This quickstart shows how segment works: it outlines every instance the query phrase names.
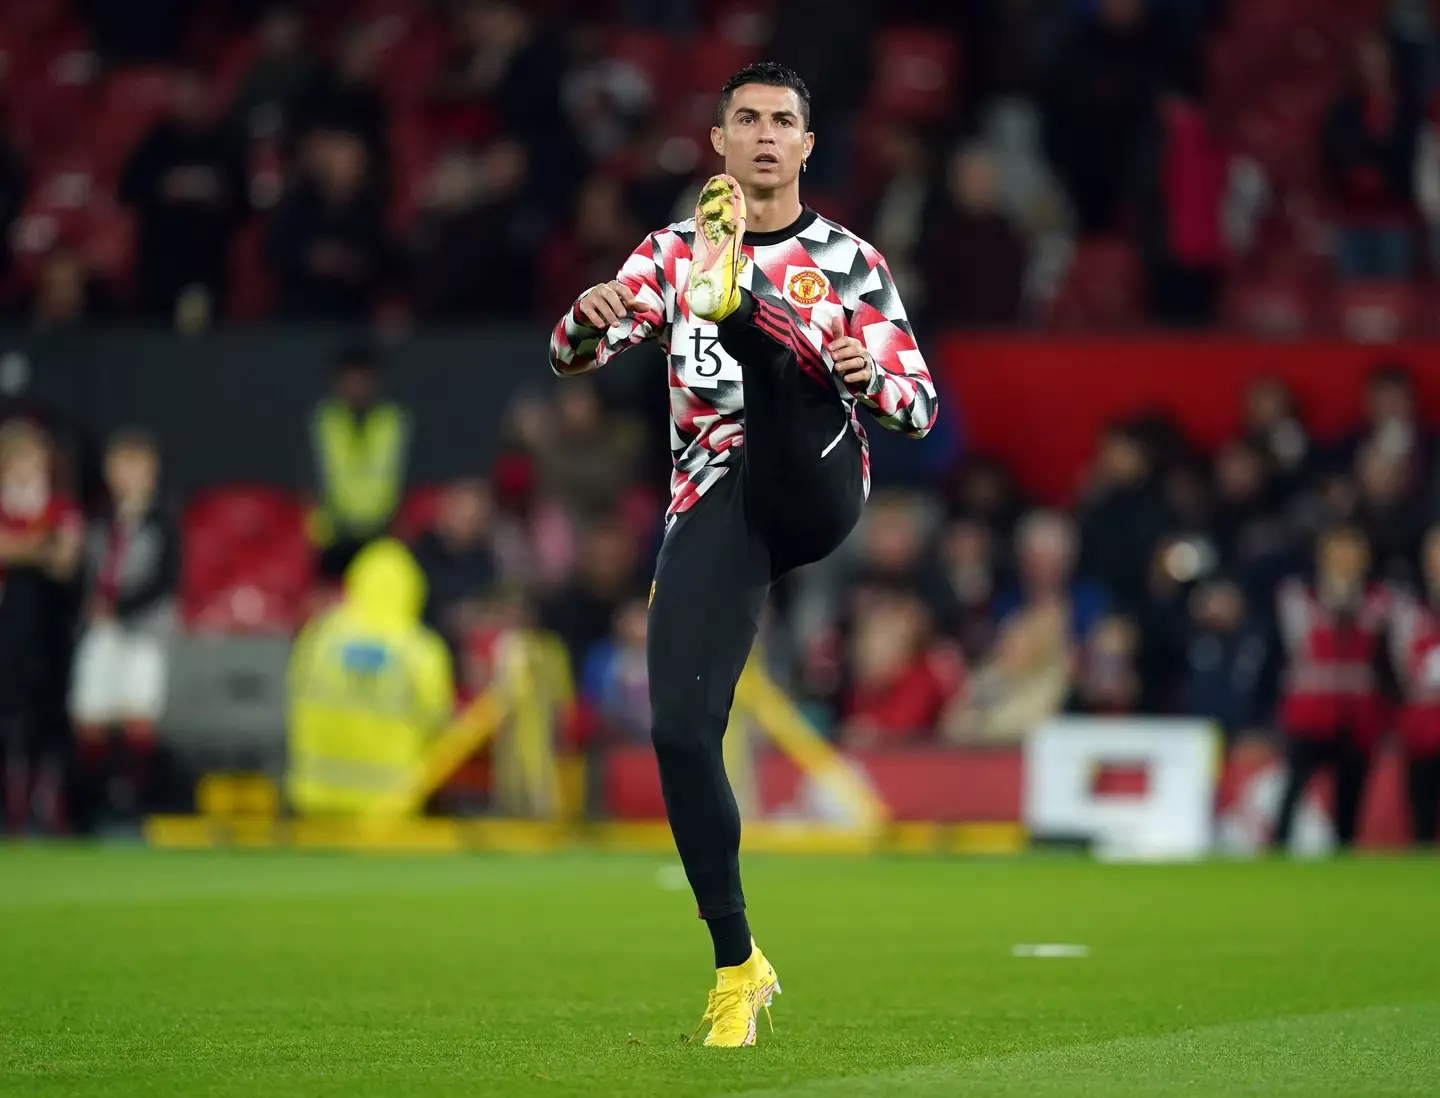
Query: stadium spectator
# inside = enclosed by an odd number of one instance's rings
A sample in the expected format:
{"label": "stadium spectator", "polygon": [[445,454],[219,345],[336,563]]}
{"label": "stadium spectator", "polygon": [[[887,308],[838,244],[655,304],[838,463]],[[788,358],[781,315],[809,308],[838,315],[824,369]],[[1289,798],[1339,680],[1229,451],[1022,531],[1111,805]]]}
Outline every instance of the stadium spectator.
{"label": "stadium spectator", "polygon": [[1028,505],[1010,470],[1000,462],[983,456],[971,455],[955,467],[945,486],[946,511],[953,517],[968,517],[984,523],[1007,545],[1015,526]]}
{"label": "stadium spectator", "polygon": [[655,91],[646,75],[631,62],[607,53],[606,25],[599,21],[585,21],[575,27],[570,37],[570,62],[559,82],[560,99],[570,129],[577,135],[585,156],[591,163],[604,164],[621,153],[631,142],[651,112]]}
{"label": "stadium spectator", "polygon": [[610,744],[649,744],[651,722],[646,647],[648,609],[644,599],[632,599],[622,604],[617,612],[611,636],[592,645],[580,673],[579,692],[594,712],[602,740]]}
{"label": "stadium spectator", "polygon": [[1111,232],[1118,226],[1126,178],[1133,164],[1142,132],[1151,112],[1165,57],[1144,0],[1097,0],[1092,15],[1080,16],[1052,62],[1042,97],[1046,149],[1075,206],[1081,231],[1088,233]]}
{"label": "stadium spectator", "polygon": [[569,583],[544,601],[540,617],[541,625],[559,636],[570,656],[572,667],[583,668],[591,647],[610,635],[617,611],[640,588],[635,538],[619,518],[608,517],[591,521],[582,534],[575,574]]}
{"label": "stadium spectator", "polygon": [[406,482],[410,441],[409,416],[400,405],[382,398],[378,361],[370,350],[357,347],[343,351],[336,364],[331,397],[317,405],[310,422],[311,493],[315,505],[309,520],[311,538],[318,547],[320,574],[332,580],[343,576],[357,553],[369,542],[387,532],[399,505]]}
{"label": "stadium spectator", "polygon": [[556,427],[547,433],[536,457],[541,495],[562,507],[569,514],[583,520],[614,513],[624,490],[633,482],[638,462],[638,441],[621,424],[605,416],[598,389],[586,378],[559,387],[554,408]]}
{"label": "stadium spectator", "polygon": [[1269,457],[1277,481],[1276,488],[1281,501],[1289,501],[1304,484],[1312,471],[1315,457],[1308,433],[1296,407],[1293,393],[1285,382],[1274,376],[1261,376],[1247,384],[1242,400],[1242,432],[1243,438]]}
{"label": "stadium spectator", "polygon": [[923,601],[914,593],[899,588],[871,593],[866,609],[853,626],[848,653],[849,672],[838,739],[845,748],[860,749],[931,741],[942,712],[963,681],[963,664],[957,649],[934,644],[932,615]]}
{"label": "stadium spectator", "polygon": [[1107,612],[1108,602],[1105,591],[1093,582],[1075,575],[1077,549],[1075,528],[1069,516],[1057,511],[1036,510],[1026,515],[1017,528],[1015,549],[1017,584],[998,597],[994,606],[994,618],[999,621],[1018,611],[1054,607],[1072,640],[1084,639]]}
{"label": "stadium spectator", "polygon": [[272,269],[278,286],[281,313],[297,319],[357,320],[367,316],[391,269],[391,251],[384,224],[384,208],[365,144],[353,133],[340,130],[321,130],[307,138],[302,171],[293,179],[272,220],[267,248]]}
{"label": "stadium spectator", "polygon": [[1174,528],[1175,519],[1154,475],[1152,455],[1134,427],[1111,428],[1101,439],[1089,489],[1079,511],[1081,572],[1103,586],[1119,612],[1139,613],[1145,604],[1151,566],[1161,539]]}
{"label": "stadium spectator", "polygon": [[377,77],[380,43],[378,24],[366,24],[348,28],[343,34],[334,61],[323,68],[315,79],[307,83],[305,92],[293,104],[293,120],[286,130],[292,149],[298,149],[303,160],[306,138],[317,132],[336,131],[353,135],[362,143],[377,175],[377,189],[383,190],[383,172],[388,163],[388,135],[389,111]]}
{"label": "stadium spectator", "polygon": [[1405,750],[1412,839],[1417,845],[1434,846],[1440,821],[1440,525],[1427,531],[1421,563],[1421,583],[1419,591],[1400,594],[1390,617],[1389,656],[1397,681],[1400,703],[1396,724]]}
{"label": "stadium spectator", "polygon": [[1271,468],[1266,453],[1249,441],[1237,438],[1222,445],[1214,460],[1213,483],[1214,506],[1208,529],[1218,554],[1220,566],[1252,594],[1272,588],[1293,552],[1292,535],[1272,485]]}
{"label": "stadium spectator", "polygon": [[530,10],[511,0],[472,0],[457,7],[455,22],[457,44],[436,82],[436,101],[450,109],[446,130],[454,137],[477,139],[498,131],[510,135],[524,145],[532,168],[531,189],[547,209],[562,209],[580,175],[575,166],[585,161],[562,111],[558,65],[564,49],[549,36]]}
{"label": "stadium spectator", "polygon": [[1282,654],[1282,682],[1277,723],[1287,742],[1287,781],[1275,824],[1274,843],[1280,849],[1287,848],[1296,809],[1312,777],[1323,768],[1335,771],[1335,838],[1342,849],[1351,845],[1355,837],[1359,803],[1374,746],[1388,727],[1387,707],[1376,671],[1384,656],[1384,633],[1391,602],[1384,588],[1367,580],[1372,558],[1364,533],[1353,525],[1328,528],[1318,542],[1314,583],[1292,577],[1279,588],[1276,613]]}
{"label": "stadium spectator", "polygon": [[269,137],[288,133],[296,121],[296,112],[311,92],[320,76],[310,50],[306,48],[306,26],[303,13],[294,7],[274,7],[263,15],[256,35],[257,53],[238,84],[230,108],[234,121],[254,137]]}
{"label": "stadium spectator", "polygon": [[493,528],[493,543],[502,583],[548,596],[568,580],[575,560],[576,534],[573,521],[556,502],[543,496],[539,490],[536,454],[547,445],[554,411],[548,401],[534,393],[523,393],[509,406],[503,426],[499,449],[490,478],[496,505]]}
{"label": "stadium spectator", "polygon": [[1370,547],[1371,557],[1376,574],[1383,578],[1400,582],[1412,582],[1426,520],[1420,496],[1411,488],[1403,460],[1386,452],[1377,442],[1371,442],[1362,449],[1356,460],[1356,483],[1358,490],[1354,519],[1364,532]]}
{"label": "stadium spectator", "polygon": [[51,330],[77,327],[92,319],[106,316],[111,312],[112,298],[107,286],[92,273],[83,255],[75,249],[61,245],[47,253],[41,264],[33,291],[30,296],[29,315],[32,326],[38,330]]}
{"label": "stadium spectator", "polygon": [[419,537],[412,552],[426,580],[427,595],[422,616],[423,623],[443,637],[453,653],[459,653],[463,635],[480,602],[490,593],[497,580],[497,569],[489,538],[492,503],[487,484],[482,479],[457,480],[445,489],[435,524]]}
{"label": "stadium spectator", "polygon": [[[525,199],[527,157],[522,145],[502,139],[476,155],[457,147],[444,154],[432,169],[412,235],[411,263],[413,272],[412,290],[416,312],[421,318],[437,320],[472,319],[512,320],[531,314],[535,287],[534,254],[541,225],[540,216]],[[610,267],[604,278],[612,277],[619,264]]]}
{"label": "stadium spectator", "polygon": [[1229,154],[1218,139],[1204,105],[1193,91],[1175,83],[1161,98],[1139,144],[1135,199],[1140,250],[1146,265],[1147,311],[1152,322],[1193,327],[1213,324],[1217,314],[1227,249],[1223,221],[1231,167]]}
{"label": "stadium spectator", "polygon": [[1338,274],[1349,279],[1398,279],[1408,277],[1412,270],[1413,232],[1417,216],[1413,189],[1421,116],[1414,96],[1403,91],[1395,77],[1389,44],[1380,32],[1369,32],[1356,43],[1354,80],[1329,109],[1323,128],[1323,154],[1327,178],[1336,206],[1337,227],[1336,258]]}
{"label": "stadium spectator", "polygon": [[566,279],[592,285],[611,279],[624,263],[642,236],[629,209],[622,183],[612,175],[596,174],[587,179],[576,196],[573,215],[548,242],[541,259],[542,315],[549,317],[561,315],[573,301],[565,295]]}
{"label": "stadium spectator", "polygon": [[922,282],[917,268],[919,247],[928,230],[935,185],[930,142],[915,126],[898,125],[885,128],[879,136],[877,168],[881,175],[879,188],[861,220],[866,238],[885,255],[897,287],[907,303],[908,311],[913,319],[924,312],[928,286]]}
{"label": "stadium spectator", "polygon": [[1424,493],[1432,474],[1431,463],[1434,450],[1430,431],[1420,418],[1412,377],[1403,365],[1389,364],[1377,368],[1367,379],[1365,412],[1366,420],[1360,429],[1346,440],[1341,452],[1341,461],[1352,466],[1358,461],[1361,451],[1369,446],[1399,463],[1408,488]]}
{"label": "stadium spectator", "polygon": [[[91,782],[101,776],[108,732],[119,729],[123,736],[130,810],[142,807],[148,791],[150,762],[156,746],[156,727],[167,701],[169,646],[177,626],[176,590],[179,581],[181,552],[177,527],[158,500],[159,450],[150,434],[133,428],[116,433],[106,450],[105,475],[110,501],[108,508],[88,529],[84,552],[85,624],[75,659],[70,704],[80,762]],[[112,801],[111,807],[124,814],[127,806]]]}
{"label": "stadium spectator", "polygon": [[388,538],[373,542],[357,555],[347,571],[344,602],[309,622],[298,638],[291,657],[290,744],[286,785],[292,806],[306,815],[385,818],[414,812],[413,790],[429,747],[453,712],[454,690],[449,656],[441,638],[419,622],[424,596],[424,579],[404,545]]}
{"label": "stadium spectator", "polygon": [[60,764],[66,745],[56,740],[60,729],[43,718],[45,684],[53,672],[54,651],[48,633],[53,612],[51,584],[72,577],[80,554],[84,520],[73,502],[54,489],[54,443],[43,430],[30,421],[14,419],[0,426],[0,748],[5,769],[3,823],[12,833],[25,830],[33,807],[47,829],[57,830],[61,818]]}
{"label": "stadium spectator", "polygon": [[951,635],[957,640],[967,661],[977,663],[990,648],[995,636],[995,618],[993,603],[996,593],[996,572],[997,568],[995,538],[989,527],[974,519],[959,519],[950,523],[942,533],[940,543],[940,561],[956,611]]}
{"label": "stadium spectator", "polygon": [[949,743],[1017,744],[1046,720],[1060,712],[1071,686],[1071,658],[1062,607],[1048,602],[1007,616],[1000,628],[994,651],[969,681],[966,688],[951,705],[941,723],[942,737]]}
{"label": "stadium spectator", "polygon": [[126,164],[120,186],[120,198],[134,209],[139,227],[138,275],[141,310],[155,316],[174,316],[183,296],[202,294],[208,313],[215,313],[224,299],[230,242],[248,203],[243,145],[227,122],[217,119],[211,90],[202,72],[191,69],[176,75],[171,110],[140,142]]}
{"label": "stadium spectator", "polygon": [[1018,322],[1023,302],[1027,247],[1018,230],[998,207],[993,158],[983,146],[971,145],[958,152],[951,162],[944,198],[932,207],[917,255],[928,304],[928,315],[935,324],[968,327],[1005,327]]}
{"label": "stadium spectator", "polygon": [[1185,646],[1185,667],[1181,709],[1189,714],[1214,720],[1230,742],[1264,725],[1268,718],[1270,654],[1270,640],[1266,628],[1250,612],[1243,588],[1228,579],[1218,578],[1198,585],[1188,601],[1190,627]]}
{"label": "stadium spectator", "polygon": [[1141,635],[1132,619],[1110,614],[1098,622],[1080,652],[1074,683],[1066,708],[1072,712],[1094,715],[1117,716],[1134,714],[1140,710],[1143,686],[1139,671],[1141,655]]}

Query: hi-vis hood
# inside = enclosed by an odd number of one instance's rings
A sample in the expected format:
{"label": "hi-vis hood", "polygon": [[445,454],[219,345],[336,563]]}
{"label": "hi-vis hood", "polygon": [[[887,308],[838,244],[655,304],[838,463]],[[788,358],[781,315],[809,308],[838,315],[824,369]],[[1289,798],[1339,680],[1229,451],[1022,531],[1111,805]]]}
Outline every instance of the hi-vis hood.
{"label": "hi-vis hood", "polygon": [[422,572],[406,547],[398,540],[387,538],[371,543],[358,554],[347,570],[345,578],[345,608],[358,619],[368,624],[397,627],[414,626],[419,619],[426,598],[426,582]]}

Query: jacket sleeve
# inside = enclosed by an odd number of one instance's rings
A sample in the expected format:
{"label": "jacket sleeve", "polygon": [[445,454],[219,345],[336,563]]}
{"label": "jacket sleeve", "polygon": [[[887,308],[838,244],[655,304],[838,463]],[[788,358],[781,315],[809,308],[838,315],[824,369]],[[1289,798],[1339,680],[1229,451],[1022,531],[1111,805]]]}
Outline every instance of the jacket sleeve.
{"label": "jacket sleeve", "polygon": [[591,327],[579,318],[579,297],[553,329],[550,344],[550,364],[555,373],[562,376],[586,373],[604,365],[612,356],[658,335],[665,325],[665,254],[666,235],[652,232],[633,252],[617,274],[616,280],[625,284],[637,298],[634,313],[605,331]]}
{"label": "jacket sleeve", "polygon": [[852,394],[870,409],[883,427],[922,439],[934,424],[938,409],[937,391],[920,350],[885,258],[868,245],[863,248],[871,265],[850,318],[849,334],[861,342],[874,360],[874,374],[866,388],[851,387]]}
{"label": "jacket sleeve", "polygon": [[180,575],[179,542],[174,524],[166,515],[155,520],[161,543],[160,555],[150,575],[137,587],[116,599],[115,612],[122,620],[148,609],[156,603],[172,595],[178,586]]}

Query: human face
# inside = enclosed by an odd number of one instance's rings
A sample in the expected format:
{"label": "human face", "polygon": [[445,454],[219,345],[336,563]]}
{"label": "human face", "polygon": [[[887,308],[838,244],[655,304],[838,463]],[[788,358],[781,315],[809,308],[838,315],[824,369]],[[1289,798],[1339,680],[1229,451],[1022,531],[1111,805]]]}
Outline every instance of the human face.
{"label": "human face", "polygon": [[149,499],[154,492],[158,471],[158,465],[155,453],[143,447],[124,447],[111,451],[106,460],[106,481],[114,499],[122,506]]}
{"label": "human face", "polygon": [[725,160],[725,171],[736,179],[747,193],[766,193],[796,185],[801,168],[813,146],[813,134],[806,132],[802,107],[798,95],[790,88],[747,83],[736,89],[726,110],[724,125],[712,128],[712,146]]}

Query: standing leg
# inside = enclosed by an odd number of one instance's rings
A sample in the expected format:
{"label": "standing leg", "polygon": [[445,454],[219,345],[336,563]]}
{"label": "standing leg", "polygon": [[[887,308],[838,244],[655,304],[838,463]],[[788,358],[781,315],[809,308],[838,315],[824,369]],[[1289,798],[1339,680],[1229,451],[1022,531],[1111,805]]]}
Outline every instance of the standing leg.
{"label": "standing leg", "polygon": [[750,955],[751,945],[739,872],[740,816],[723,764],[722,744],[737,681],[748,659],[770,582],[770,554],[746,509],[743,479],[732,470],[672,524],[660,552],[649,619],[647,654],[654,743],[666,807],[676,845],[699,907],[714,939],[717,969],[743,964]]}
{"label": "standing leg", "polygon": [[1343,850],[1352,847],[1357,831],[1359,810],[1368,770],[1369,759],[1366,753],[1350,743],[1343,742],[1337,746],[1335,757],[1335,823],[1338,846]]}
{"label": "standing leg", "polygon": [[1435,846],[1437,831],[1437,819],[1440,815],[1440,753],[1414,757],[1409,760],[1407,769],[1408,789],[1412,823],[1412,835],[1414,844],[1418,846]]}
{"label": "standing leg", "polygon": [[1287,742],[1287,780],[1274,828],[1273,845],[1276,849],[1286,850],[1289,846],[1295,812],[1311,779],[1321,760],[1322,747],[1308,740],[1293,738]]}

